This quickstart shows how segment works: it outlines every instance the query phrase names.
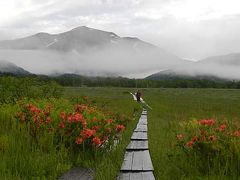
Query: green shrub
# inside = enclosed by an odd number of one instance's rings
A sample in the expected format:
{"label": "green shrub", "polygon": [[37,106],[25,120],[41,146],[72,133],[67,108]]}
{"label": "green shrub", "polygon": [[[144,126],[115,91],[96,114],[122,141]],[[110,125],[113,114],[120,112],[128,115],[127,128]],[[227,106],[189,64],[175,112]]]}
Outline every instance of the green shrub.
{"label": "green shrub", "polygon": [[231,175],[240,175],[240,170],[239,172],[240,164],[240,129],[236,124],[232,124],[226,121],[222,122],[219,122],[213,119],[204,119],[202,120],[194,120],[186,122],[180,123],[180,125],[183,133],[176,136],[177,142],[177,147],[183,152],[187,159],[192,159],[188,162],[193,162],[197,169],[200,174],[206,175],[210,172],[218,174]]}
{"label": "green shrub", "polygon": [[7,103],[15,103],[19,100],[23,98],[49,98],[53,97],[56,98],[60,97],[63,91],[62,87],[57,84],[56,82],[52,81],[44,81],[39,78],[26,78],[20,77],[22,78],[10,77],[0,77],[0,91],[1,89],[0,98],[0,104]]}

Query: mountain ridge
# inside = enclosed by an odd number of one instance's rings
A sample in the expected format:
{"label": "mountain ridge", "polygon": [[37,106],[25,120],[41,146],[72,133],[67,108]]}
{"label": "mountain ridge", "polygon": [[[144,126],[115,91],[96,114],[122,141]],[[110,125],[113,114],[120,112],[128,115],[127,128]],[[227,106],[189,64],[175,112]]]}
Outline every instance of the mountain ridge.
{"label": "mountain ridge", "polygon": [[225,79],[232,80],[240,80],[240,53],[231,53],[229,54],[216,56],[208,57],[199,61],[191,63],[188,67],[181,66],[174,68],[157,72],[145,78],[149,79],[156,79],[154,80],[165,78],[178,78],[176,77],[191,78],[212,77]]}
{"label": "mountain ridge", "polygon": [[[7,49],[5,48],[12,49],[52,49],[62,51],[70,51],[74,49],[80,50],[76,46],[77,45],[84,48],[83,43],[93,46],[102,45],[106,44],[110,42],[110,44],[121,43],[124,41],[143,43],[147,46],[152,47],[159,48],[152,44],[143,41],[136,37],[121,37],[116,34],[112,32],[95,29],[84,26],[79,26],[68,31],[56,34],[52,34],[44,32],[40,32],[26,37],[20,38],[13,40],[8,40],[0,41],[0,49]],[[73,46],[75,45],[75,48]]]}
{"label": "mountain ridge", "polygon": [[111,74],[123,76],[141,76],[142,73],[152,72],[156,72],[157,69],[164,69],[176,65],[185,64],[185,61],[173,54],[169,53],[158,47],[152,44],[135,37],[121,37],[116,34],[115,33],[91,28],[85,26],[81,26],[58,34],[52,34],[41,32],[27,37],[14,40],[10,40],[0,41],[0,58],[8,60],[32,72],[41,74],[62,73],[75,73],[83,75],[100,75]]}
{"label": "mountain ridge", "polygon": [[3,60],[0,60],[0,74],[3,73],[8,73],[16,75],[30,75],[30,72],[27,71],[22,68],[17,66],[13,63]]}

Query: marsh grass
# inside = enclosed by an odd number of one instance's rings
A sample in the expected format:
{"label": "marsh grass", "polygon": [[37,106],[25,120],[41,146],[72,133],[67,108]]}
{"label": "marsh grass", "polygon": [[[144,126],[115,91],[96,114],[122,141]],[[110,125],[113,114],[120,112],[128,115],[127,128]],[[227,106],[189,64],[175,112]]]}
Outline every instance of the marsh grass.
{"label": "marsh grass", "polygon": [[[65,147],[54,147],[51,138],[41,137],[41,147],[33,144],[25,128],[20,126],[16,121],[14,115],[18,110],[18,105],[2,105],[0,108],[0,179],[56,179],[69,169],[76,166],[92,168],[95,172],[95,179],[100,180],[111,180],[116,178],[122,163],[126,147],[129,142],[133,130],[138,120],[141,110],[140,104],[133,101],[129,91],[135,92],[133,89],[121,88],[65,88],[64,99],[70,100],[73,104],[77,102],[80,96],[88,96],[95,101],[93,102],[105,111],[113,111],[130,116],[135,116],[135,120],[130,123],[117,146],[108,153],[97,152],[92,156],[86,152],[80,152],[76,155],[72,155]],[[148,127],[150,152],[155,171],[154,172],[156,179],[237,179],[238,172],[234,171],[227,175],[225,170],[230,168],[230,162],[226,162],[224,166],[220,166],[218,158],[214,160],[214,164],[211,168],[208,163],[204,164],[205,172],[199,171],[199,160],[197,156],[189,158],[180,150],[175,148],[176,134],[181,133],[180,122],[196,119],[214,118],[218,120],[227,120],[234,123],[240,123],[240,90],[195,89],[142,89],[144,99],[153,109],[148,111]],[[63,99],[52,100],[60,109],[67,106]],[[46,100],[51,101],[51,99]]]}
{"label": "marsh grass", "polygon": [[236,90],[197,89],[153,89],[149,90],[145,90],[145,99],[149,105],[154,109],[149,112],[148,120],[149,122],[149,133],[150,151],[155,171],[154,172],[156,179],[232,179],[237,178],[239,172],[233,172],[227,175],[225,169],[231,168],[229,163],[227,161],[223,166],[219,164],[220,160],[214,158],[214,165],[210,167],[208,163],[203,165],[205,168],[203,174],[199,169],[200,161],[197,156],[193,157],[187,156],[181,151],[176,149],[175,143],[176,141],[176,134],[181,133],[181,129],[179,125],[180,122],[194,119],[200,119],[213,118],[219,120],[228,120],[234,122],[240,122],[240,91]]}
{"label": "marsh grass", "polygon": [[[76,166],[92,168],[95,172],[95,179],[115,179],[122,163],[125,148],[130,138],[133,129],[136,123],[136,116],[140,114],[140,106],[131,99],[131,96],[122,89],[118,89],[117,91],[110,89],[98,89],[84,88],[79,90],[78,88],[67,88],[65,92],[65,99],[49,99],[38,101],[43,103],[38,106],[43,106],[48,103],[52,104],[60,110],[65,109],[65,107],[69,107],[69,102],[75,103],[80,96],[88,96],[95,101],[96,104],[105,111],[112,111],[132,117],[135,117],[135,120],[131,121],[117,146],[111,151],[107,153],[104,153],[96,151],[93,157],[89,152],[80,152],[76,154],[72,154],[66,147],[62,146],[58,147],[54,146],[53,139],[51,136],[43,134],[39,139],[40,143],[36,144],[32,142],[32,139],[29,135],[27,127],[22,125],[16,120],[15,116],[19,109],[18,105],[9,104],[1,105],[0,110],[0,179],[56,179],[69,169]],[[52,116],[58,116],[57,112],[56,114]]]}

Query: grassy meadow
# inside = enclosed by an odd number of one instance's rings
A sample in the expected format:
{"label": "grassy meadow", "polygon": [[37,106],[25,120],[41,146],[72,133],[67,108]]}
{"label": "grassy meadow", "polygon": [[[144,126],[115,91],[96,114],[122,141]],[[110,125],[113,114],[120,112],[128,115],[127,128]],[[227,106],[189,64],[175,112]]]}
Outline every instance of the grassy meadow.
{"label": "grassy meadow", "polygon": [[[106,111],[112,111],[127,115],[134,118],[127,126],[118,145],[112,150],[106,153],[95,152],[94,157],[88,156],[88,152],[82,152],[72,158],[67,149],[63,147],[54,147],[51,142],[47,142],[48,138],[43,139],[44,146],[40,147],[32,144],[25,128],[21,127],[15,118],[15,114],[19,109],[18,105],[8,104],[1,105],[0,110],[0,179],[57,179],[64,172],[75,166],[86,167],[92,168],[95,172],[95,179],[100,180],[108,180],[115,179],[122,163],[126,147],[129,142],[133,130],[139,118],[141,106],[137,103],[133,101],[132,96],[127,92],[132,91],[133,93],[136,89],[118,88],[74,88],[66,87],[62,97],[58,99],[51,99],[43,101],[50,101],[58,107],[64,108],[66,103],[77,103],[79,96],[87,96],[91,98],[97,106]],[[180,122],[190,121],[193,119],[198,119],[213,118],[217,120],[227,120],[231,122],[240,122],[240,90],[200,89],[142,89],[144,99],[153,109],[149,110],[148,121],[148,127],[150,151],[155,171],[154,172],[156,179],[231,179],[237,177],[239,172],[234,171],[229,174],[222,170],[217,164],[213,166],[206,164],[206,171],[199,170],[197,158],[193,158],[176,147],[176,135],[183,132],[180,126]],[[64,102],[67,98],[68,102]]]}
{"label": "grassy meadow", "polygon": [[41,144],[40,146],[33,143],[28,133],[28,129],[24,127],[16,120],[15,115],[19,110],[19,106],[15,104],[3,104],[0,108],[0,160],[0,179],[12,180],[13,179],[56,179],[62,175],[65,172],[73,167],[77,166],[90,168],[94,170],[96,179],[115,179],[116,176],[121,166],[124,152],[140,114],[141,107],[136,102],[132,101],[132,97],[126,89],[116,90],[111,89],[73,88],[66,88],[63,97],[58,99],[28,100],[29,101],[36,101],[41,105],[50,103],[58,109],[68,108],[77,103],[80,96],[87,96],[92,99],[97,106],[104,111],[112,111],[132,117],[133,119],[127,126],[117,146],[109,152],[105,153],[96,151],[93,156],[91,152],[80,152],[77,154],[72,155],[65,146],[55,147],[50,136],[40,138]]}
{"label": "grassy meadow", "polygon": [[[225,170],[217,164],[209,168],[208,163],[204,164],[206,170],[203,174],[198,168],[199,164],[198,159],[176,150],[175,144],[176,140],[176,134],[181,133],[182,129],[180,128],[179,123],[185,121],[189,121],[192,119],[198,119],[213,118],[217,120],[223,121],[227,120],[231,122],[240,123],[240,90],[200,89],[153,89],[149,90],[147,88],[144,92],[145,99],[154,110],[149,111],[148,121],[150,149],[151,156],[155,170],[154,172],[156,179],[237,179],[240,173],[235,171],[227,175]],[[233,159],[233,161],[238,161],[238,159]],[[223,165],[227,167],[227,163]]]}

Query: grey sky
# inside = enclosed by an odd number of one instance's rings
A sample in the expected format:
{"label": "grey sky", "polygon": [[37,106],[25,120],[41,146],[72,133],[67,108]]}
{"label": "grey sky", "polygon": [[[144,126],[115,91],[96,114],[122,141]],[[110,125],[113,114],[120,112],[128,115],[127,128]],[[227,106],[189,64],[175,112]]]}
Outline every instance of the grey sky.
{"label": "grey sky", "polygon": [[52,33],[57,33],[66,31],[78,26],[87,26],[108,31],[112,31],[121,36],[136,36],[144,40],[157,45],[162,48],[183,58],[200,59],[208,56],[225,54],[235,52],[240,52],[240,0],[41,0],[9,0],[7,1],[0,1],[0,39],[10,39],[27,36],[42,31]]}

